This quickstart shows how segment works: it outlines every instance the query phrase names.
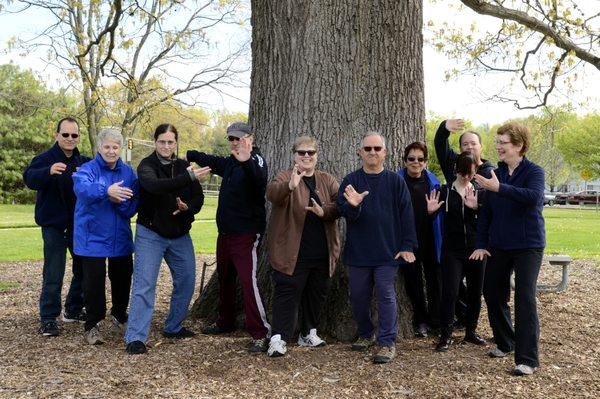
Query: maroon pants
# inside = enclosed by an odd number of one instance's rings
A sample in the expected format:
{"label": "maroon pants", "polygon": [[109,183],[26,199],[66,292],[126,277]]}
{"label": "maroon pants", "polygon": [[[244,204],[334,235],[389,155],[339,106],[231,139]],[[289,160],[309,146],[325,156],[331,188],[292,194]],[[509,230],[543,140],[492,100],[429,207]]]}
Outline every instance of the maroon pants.
{"label": "maroon pants", "polygon": [[217,268],[219,287],[219,317],[216,324],[221,328],[227,330],[234,329],[235,323],[236,276],[238,276],[242,287],[246,324],[246,328],[253,339],[260,339],[269,336],[271,327],[267,321],[265,310],[259,292],[257,282],[257,250],[260,234],[219,234],[217,241]]}

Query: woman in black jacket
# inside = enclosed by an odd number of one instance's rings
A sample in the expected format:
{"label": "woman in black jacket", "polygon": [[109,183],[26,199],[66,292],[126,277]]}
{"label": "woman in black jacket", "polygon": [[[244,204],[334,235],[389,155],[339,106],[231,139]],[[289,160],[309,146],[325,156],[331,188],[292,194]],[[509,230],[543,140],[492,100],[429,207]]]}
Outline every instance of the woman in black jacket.
{"label": "woman in black jacket", "polygon": [[440,192],[433,192],[427,199],[429,213],[443,212],[442,277],[441,324],[441,333],[440,340],[436,346],[436,351],[448,351],[452,342],[452,336],[455,306],[462,277],[466,275],[467,283],[467,307],[465,317],[466,330],[465,341],[479,345],[485,345],[486,341],[476,333],[476,329],[480,312],[484,273],[484,262],[468,259],[475,246],[478,211],[481,203],[481,193],[476,190],[471,182],[477,171],[477,163],[476,158],[471,152],[462,152],[456,160],[455,167],[456,178],[453,183],[444,185]]}
{"label": "woman in black jacket", "polygon": [[135,259],[129,321],[125,337],[128,354],[140,354],[146,352],[145,343],[148,337],[154,305],[156,287],[159,270],[163,257],[169,267],[173,281],[173,289],[169,311],[162,334],[170,338],[179,338],[192,337],[194,333],[182,326],[194,291],[196,266],[193,244],[189,233],[195,214],[199,212],[204,202],[204,196],[198,179],[209,172],[210,168],[193,169],[187,161],[178,158],[174,153],[177,146],[178,134],[176,128],[168,123],[157,126],[154,136],[155,142],[155,151],[141,161],[137,169],[140,186],[138,215],[135,242]]}

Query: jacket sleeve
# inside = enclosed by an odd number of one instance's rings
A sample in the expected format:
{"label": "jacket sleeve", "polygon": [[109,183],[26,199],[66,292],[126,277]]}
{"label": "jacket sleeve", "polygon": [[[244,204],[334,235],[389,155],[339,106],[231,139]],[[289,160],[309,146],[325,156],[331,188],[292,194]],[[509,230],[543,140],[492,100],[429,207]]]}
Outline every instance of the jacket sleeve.
{"label": "jacket sleeve", "polygon": [[253,154],[251,158],[241,164],[247,176],[254,181],[257,186],[261,187],[265,187],[267,183],[267,166],[266,162],[263,157],[259,154]]}
{"label": "jacket sleeve", "polygon": [[446,129],[446,121],[443,121],[436,132],[434,139],[434,146],[439,163],[447,183],[454,181],[454,165],[455,161],[458,156],[454,150],[450,146],[448,140],[450,135],[450,131]]}
{"label": "jacket sleeve", "polygon": [[137,208],[139,200],[139,182],[132,170],[131,171],[131,176],[127,185],[133,192],[133,197],[129,199],[118,204],[113,204],[119,214],[128,219],[134,216],[137,212]]}
{"label": "jacket sleeve", "polygon": [[418,243],[416,233],[414,215],[410,193],[403,178],[398,185],[398,191],[400,210],[399,208],[400,215],[400,219],[404,227],[401,229],[402,235],[400,238],[400,247],[399,251],[415,252],[418,247]]}
{"label": "jacket sleeve", "polygon": [[327,197],[327,202],[323,204],[322,209],[323,207],[324,214],[322,219],[326,221],[334,220],[340,217],[340,213],[337,208],[338,192],[340,185],[334,177],[329,175],[325,175],[328,180],[328,189],[331,194],[329,199]]}
{"label": "jacket sleeve", "polygon": [[55,177],[55,176],[50,175],[50,171],[51,165],[48,160],[41,156],[38,156],[33,158],[31,162],[23,173],[24,184],[25,183],[27,187],[33,190],[40,190],[46,187]]}
{"label": "jacket sleeve", "polygon": [[500,196],[505,197],[525,205],[534,205],[543,202],[544,192],[544,172],[542,168],[538,167],[534,167],[529,173],[525,182],[525,187],[518,187],[504,183],[500,183],[498,194]]}
{"label": "jacket sleeve", "polygon": [[186,152],[186,158],[188,162],[194,162],[200,166],[203,167],[207,166],[211,168],[211,173],[216,174],[222,177],[224,173],[226,165],[229,161],[229,157],[223,157],[211,155],[201,152],[191,150]]}
{"label": "jacket sleeve", "polygon": [[192,183],[192,180],[188,172],[183,173],[173,178],[163,178],[159,177],[157,172],[149,162],[144,162],[142,161],[137,169],[139,184],[147,191],[153,194],[166,194],[183,188]]}
{"label": "jacket sleeve", "polygon": [[275,176],[272,181],[267,184],[266,191],[266,196],[267,200],[276,205],[280,206],[284,206],[289,200],[292,192],[289,188],[289,179],[286,172],[282,171]]}
{"label": "jacket sleeve", "polygon": [[361,205],[355,207],[348,203],[343,194],[344,194],[345,188],[351,183],[347,175],[343,180],[339,188],[337,202],[337,208],[340,215],[344,217],[348,220],[353,221],[359,218],[361,209]]}
{"label": "jacket sleeve", "polygon": [[107,185],[97,180],[92,169],[84,166],[72,175],[73,183],[73,188],[78,201],[89,204],[99,202],[108,198]]}
{"label": "jacket sleeve", "polygon": [[489,230],[491,222],[493,217],[492,210],[490,204],[491,197],[497,193],[486,193],[483,197],[483,201],[478,214],[477,233],[475,249],[488,249],[489,235]]}
{"label": "jacket sleeve", "polygon": [[193,215],[197,214],[201,209],[204,203],[205,198],[201,184],[197,181],[194,181],[191,186],[191,193],[192,197],[188,204],[188,211]]}

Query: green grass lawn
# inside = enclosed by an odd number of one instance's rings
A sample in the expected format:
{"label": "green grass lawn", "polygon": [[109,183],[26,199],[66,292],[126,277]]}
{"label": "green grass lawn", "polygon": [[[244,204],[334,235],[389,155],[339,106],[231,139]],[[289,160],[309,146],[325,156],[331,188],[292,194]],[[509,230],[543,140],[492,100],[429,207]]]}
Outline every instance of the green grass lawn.
{"label": "green grass lawn", "polygon": [[[19,227],[37,227],[34,220],[34,205],[12,205],[0,204],[0,229],[4,228]],[[217,199],[216,197],[207,197],[200,213],[196,216],[196,220],[214,220],[216,215]]]}
{"label": "green grass lawn", "polygon": [[[546,207],[544,211],[547,235],[547,243],[546,254],[567,254],[576,259],[588,258],[600,258],[600,213],[592,210],[550,208]],[[32,220],[33,206],[0,205],[0,228],[0,245],[0,262],[42,259],[43,253],[41,234],[39,228],[6,228],[10,226],[19,226],[28,225],[23,221]],[[197,253],[214,254],[217,234],[216,226],[214,221],[216,205],[216,198],[208,198],[204,207],[196,221],[193,225],[191,233],[195,247]]]}

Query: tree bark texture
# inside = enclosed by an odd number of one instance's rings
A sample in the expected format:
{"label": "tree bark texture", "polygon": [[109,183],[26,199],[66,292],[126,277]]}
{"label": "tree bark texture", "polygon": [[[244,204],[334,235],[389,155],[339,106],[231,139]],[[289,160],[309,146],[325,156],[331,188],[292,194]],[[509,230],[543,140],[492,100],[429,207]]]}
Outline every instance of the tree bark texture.
{"label": "tree bark texture", "polygon": [[[403,148],[412,141],[425,138],[425,127],[422,52],[422,0],[306,0],[252,0],[253,60],[249,117],[259,146],[268,163],[271,178],[280,170],[291,168],[292,145],[296,137],[307,134],[317,137],[320,149],[318,169],[331,173],[340,179],[361,165],[357,152],[361,137],[367,131],[374,130],[383,134],[388,148],[387,167],[395,171],[399,167]],[[352,340],[356,335],[356,328],[352,319],[348,296],[348,282],[345,268],[341,262],[334,277],[319,331],[342,340]],[[215,300],[216,278],[209,285],[206,297],[197,299],[193,309],[193,315],[210,319],[217,317]],[[400,333],[405,336],[409,333],[412,314],[401,274],[398,283],[398,296]],[[259,273],[261,291],[269,310],[271,295],[271,270],[266,258],[266,245],[262,245]],[[345,233],[341,220],[342,240]]]}

